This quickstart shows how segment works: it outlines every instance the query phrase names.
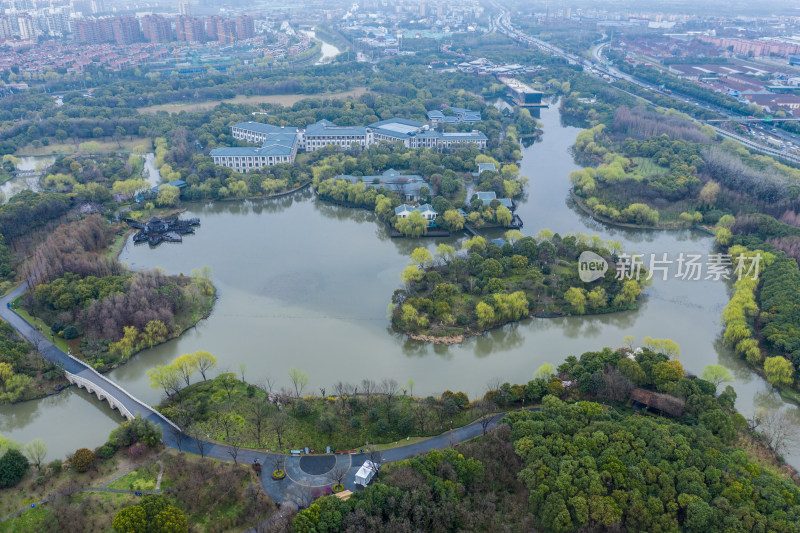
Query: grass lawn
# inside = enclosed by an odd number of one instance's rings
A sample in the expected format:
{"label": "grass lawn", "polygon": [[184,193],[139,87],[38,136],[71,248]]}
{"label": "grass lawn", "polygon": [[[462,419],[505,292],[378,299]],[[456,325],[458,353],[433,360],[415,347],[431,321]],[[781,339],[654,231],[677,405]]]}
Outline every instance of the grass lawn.
{"label": "grass lawn", "polygon": [[264,103],[290,106],[299,101],[312,98],[329,98],[341,99],[359,96],[367,91],[363,86],[348,91],[320,94],[316,95],[306,94],[260,95],[238,95],[234,98],[215,101],[202,102],[162,104],[138,108],[140,113],[155,113],[162,111],[173,113],[209,110],[223,103],[255,105]]}
{"label": "grass lawn", "polygon": [[[110,138],[90,139],[83,139],[79,142],[96,141],[99,145],[99,153],[132,152],[135,147],[141,145],[146,145],[150,149],[151,143],[151,139],[135,136],[132,138],[121,139],[119,143]],[[80,147],[71,142],[63,143],[51,143],[47,146],[43,146],[36,148],[29,144],[18,149],[14,154],[18,156],[72,155],[80,153]]]}
{"label": "grass lawn", "polygon": [[633,157],[632,160],[637,166],[633,169],[633,173],[644,177],[661,174],[666,174],[669,172],[669,168],[664,167],[657,164],[651,158],[637,157]]}
{"label": "grass lawn", "polygon": [[129,230],[120,235],[115,236],[115,237],[105,254],[107,258],[112,259],[118,258],[124,246],[131,231]]}
{"label": "grass lawn", "polygon": [[[108,488],[124,490],[145,491],[150,491],[156,489],[157,479],[158,475],[161,469],[161,462],[155,462],[144,467],[125,475],[109,484]],[[162,476],[162,488],[166,488],[164,485],[164,476]]]}

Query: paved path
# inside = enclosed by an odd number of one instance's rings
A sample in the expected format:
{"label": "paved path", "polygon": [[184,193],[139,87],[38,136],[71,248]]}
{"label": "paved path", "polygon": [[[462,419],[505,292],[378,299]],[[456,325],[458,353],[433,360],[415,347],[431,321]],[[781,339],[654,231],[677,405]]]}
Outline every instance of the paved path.
{"label": "paved path", "polygon": [[162,427],[163,434],[166,435],[175,429],[172,423],[148,405],[137,399],[114,382],[97,372],[87,364],[65,353],[9,307],[9,304],[26,290],[27,284],[23,283],[7,295],[0,299],[0,316],[16,329],[24,338],[38,346],[40,352],[46,360],[62,365],[65,371],[79,377],[104,390],[117,402],[133,415],[138,414]]}
{"label": "paved path", "polygon": [[[4,297],[0,298],[0,317],[4,319],[29,341],[38,344],[39,350],[48,361],[63,365],[64,370],[104,390],[132,414],[138,414],[161,427],[164,445],[186,452],[228,461],[236,461],[243,464],[263,464],[262,485],[269,496],[278,503],[291,505],[307,503],[313,489],[333,485],[327,474],[310,474],[300,469],[300,458],[245,449],[236,450],[223,444],[199,441],[181,432],[178,427],[150,406],[139,400],[111,380],[97,372],[87,364],[65,353],[10,308],[9,304],[27,289],[24,283]],[[379,452],[377,462],[383,463],[401,460],[435,449],[445,448],[482,435],[483,429],[479,421],[420,442]],[[356,471],[371,455],[363,453],[336,456],[336,465],[350,468],[343,482],[348,490],[361,490],[354,484]],[[287,477],[281,480],[273,480],[271,474],[275,464],[279,464],[287,471]],[[503,414],[494,415],[487,429],[492,429]]]}

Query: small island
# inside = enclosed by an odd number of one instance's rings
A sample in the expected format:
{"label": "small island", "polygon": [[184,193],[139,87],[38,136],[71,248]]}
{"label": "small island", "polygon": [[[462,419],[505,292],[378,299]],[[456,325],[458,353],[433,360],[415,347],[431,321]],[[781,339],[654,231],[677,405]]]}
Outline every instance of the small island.
{"label": "small island", "polygon": [[[447,344],[462,342],[465,337],[477,335],[492,328],[533,316],[549,317],[603,313],[635,309],[637,300],[647,282],[644,269],[638,279],[618,278],[613,264],[622,250],[619,243],[602,241],[598,236],[574,235],[559,236],[544,229],[535,239],[513,230],[506,233],[506,239],[495,239],[489,242],[479,235],[464,242],[463,252],[457,254],[454,247],[444,244],[438,245],[435,256],[422,247],[412,252],[410,265],[400,274],[406,288],[395,291],[391,305],[391,317],[394,328],[418,340]],[[578,258],[583,251],[592,251],[605,259],[609,266],[600,279],[584,283],[579,277]]]}

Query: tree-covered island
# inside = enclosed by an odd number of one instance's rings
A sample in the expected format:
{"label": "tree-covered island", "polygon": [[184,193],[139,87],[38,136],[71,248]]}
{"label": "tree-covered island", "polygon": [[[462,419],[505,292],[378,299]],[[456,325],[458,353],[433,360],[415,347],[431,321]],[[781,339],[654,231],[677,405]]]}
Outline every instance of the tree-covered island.
{"label": "tree-covered island", "polygon": [[[446,244],[440,244],[434,255],[422,247],[412,253],[410,263],[400,276],[406,288],[395,291],[390,305],[392,324],[398,330],[418,339],[444,343],[459,342],[466,336],[475,335],[492,328],[533,316],[559,316],[565,314],[603,313],[634,309],[644,286],[648,283],[646,271],[639,276],[618,276],[614,264],[622,250],[618,242],[603,242],[598,236],[572,235],[561,236],[544,230],[534,238],[510,229],[505,238],[490,241],[478,236],[465,241],[461,252]],[[607,260],[609,267],[600,279],[586,284],[579,277],[578,258],[583,251],[593,251]]]}

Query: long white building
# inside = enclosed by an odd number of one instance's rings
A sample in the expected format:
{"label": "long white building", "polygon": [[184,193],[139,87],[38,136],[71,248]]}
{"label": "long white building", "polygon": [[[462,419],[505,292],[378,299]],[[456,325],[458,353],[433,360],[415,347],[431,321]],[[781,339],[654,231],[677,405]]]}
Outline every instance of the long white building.
{"label": "long white building", "polygon": [[443,133],[430,129],[429,124],[401,118],[395,118],[373,123],[368,126],[339,126],[327,120],[321,120],[303,130],[276,126],[257,122],[243,122],[232,126],[232,136],[236,139],[263,145],[259,147],[236,147],[216,148],[209,152],[215,164],[228,167],[240,172],[246,172],[251,169],[283,163],[293,163],[300,147],[309,153],[333,144],[344,150],[356,144],[364,148],[380,142],[401,142],[408,148],[426,148],[440,151],[450,149],[460,144],[473,143],[483,150],[487,147],[487,138],[481,131]]}

